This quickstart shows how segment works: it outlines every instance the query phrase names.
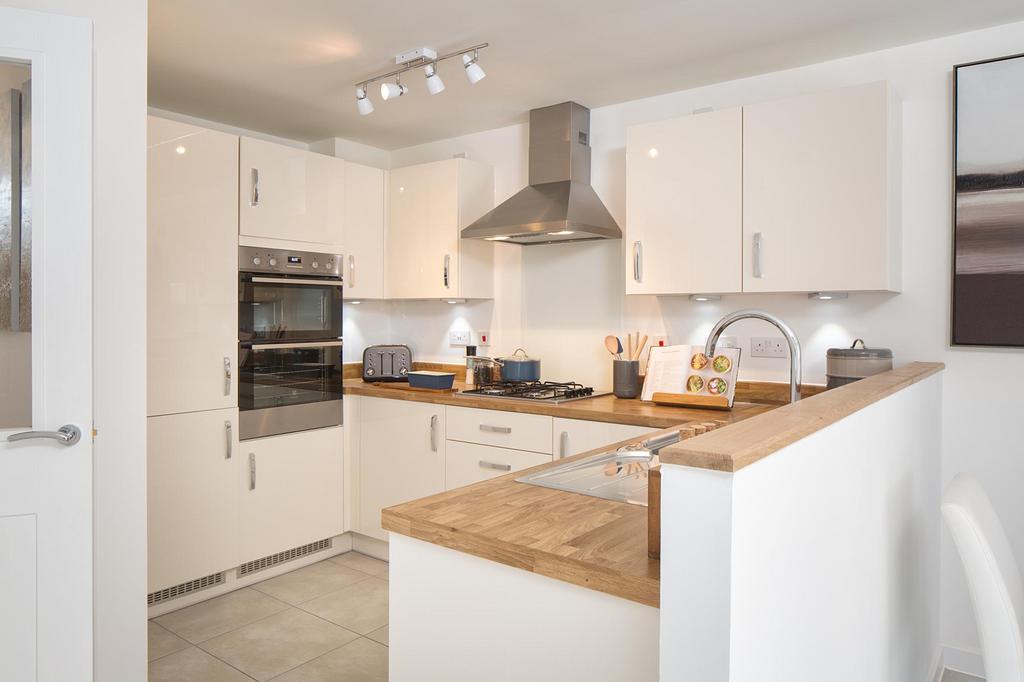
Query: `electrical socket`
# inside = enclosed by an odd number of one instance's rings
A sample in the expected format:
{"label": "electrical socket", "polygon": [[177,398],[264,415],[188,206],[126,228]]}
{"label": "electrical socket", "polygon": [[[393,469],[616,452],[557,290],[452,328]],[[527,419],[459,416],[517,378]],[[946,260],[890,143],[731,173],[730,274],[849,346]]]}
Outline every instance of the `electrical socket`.
{"label": "electrical socket", "polygon": [[488,347],[491,343],[491,339],[489,331],[485,330],[477,331],[477,346],[482,347]]}
{"label": "electrical socket", "polygon": [[449,332],[450,346],[466,346],[470,344],[471,331],[467,330],[452,330]]}
{"label": "electrical socket", "polygon": [[784,338],[780,337],[751,337],[751,357],[776,358],[788,358],[788,347]]}

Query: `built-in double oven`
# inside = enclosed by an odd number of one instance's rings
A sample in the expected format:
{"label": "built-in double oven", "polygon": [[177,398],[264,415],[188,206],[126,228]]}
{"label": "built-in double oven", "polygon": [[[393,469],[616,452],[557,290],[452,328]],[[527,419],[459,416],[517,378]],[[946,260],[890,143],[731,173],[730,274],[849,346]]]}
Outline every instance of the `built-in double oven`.
{"label": "built-in double oven", "polygon": [[248,247],[239,247],[239,434],[241,440],[339,425],[343,422],[342,333],[343,281],[341,255]]}

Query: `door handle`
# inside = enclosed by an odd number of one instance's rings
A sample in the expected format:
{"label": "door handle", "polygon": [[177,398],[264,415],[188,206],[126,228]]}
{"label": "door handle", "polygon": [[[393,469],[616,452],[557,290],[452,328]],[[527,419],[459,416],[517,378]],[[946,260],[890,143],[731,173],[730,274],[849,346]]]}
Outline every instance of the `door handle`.
{"label": "door handle", "polygon": [[560,433],[559,458],[563,458],[568,455],[569,447],[569,434],[566,430]]}
{"label": "door handle", "polygon": [[232,377],[231,362],[230,357],[226,356],[223,358],[224,374],[224,395],[227,396],[231,394],[231,383]]}
{"label": "door handle", "polygon": [[249,464],[250,476],[249,489],[250,491],[255,490],[256,486],[256,458],[255,453],[251,452],[249,454]]}
{"label": "door handle", "polygon": [[36,439],[48,439],[55,440],[64,445],[69,446],[73,445],[79,442],[81,438],[81,430],[75,425],[69,424],[62,426],[55,431],[29,431],[12,434],[5,439],[9,442],[13,442]]}
{"label": "door handle", "polygon": [[438,452],[437,431],[437,427],[439,423],[439,417],[436,415],[432,415],[430,423],[430,446],[432,452]]}
{"label": "door handle", "polygon": [[450,288],[450,254],[445,254],[444,259],[443,278],[444,288]]}
{"label": "door handle", "polygon": [[507,434],[511,434],[512,430],[512,427],[496,426],[484,424],[479,424],[479,430],[482,431],[496,433]]}
{"label": "door handle", "polygon": [[260,181],[259,170],[256,168],[251,168],[251,194],[249,203],[251,207],[256,207],[259,205],[260,197]]}
{"label": "door handle", "polygon": [[763,237],[761,232],[753,233],[752,242],[752,276],[755,278],[763,278],[762,259],[762,255]]}
{"label": "door handle", "polygon": [[349,284],[350,288],[354,287],[355,283],[355,259],[354,255],[348,255],[349,273]]}
{"label": "door handle", "polygon": [[232,424],[230,420],[226,420],[224,423],[226,435],[226,459],[231,459],[232,455],[233,440],[232,435]]}
{"label": "door handle", "polygon": [[511,464],[496,463],[483,460],[479,460],[479,466],[482,468],[492,469],[502,471],[511,471]]}
{"label": "door handle", "polygon": [[635,241],[633,245],[633,277],[636,282],[642,282],[643,256],[642,241]]}

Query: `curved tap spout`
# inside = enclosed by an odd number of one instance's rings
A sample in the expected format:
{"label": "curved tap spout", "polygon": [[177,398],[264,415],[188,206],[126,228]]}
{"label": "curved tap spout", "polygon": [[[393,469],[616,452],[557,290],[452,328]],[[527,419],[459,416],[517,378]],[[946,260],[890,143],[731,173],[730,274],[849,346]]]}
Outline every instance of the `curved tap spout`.
{"label": "curved tap spout", "polygon": [[712,357],[717,343],[722,333],[728,326],[741,319],[757,319],[766,321],[775,326],[784,336],[788,342],[790,358],[790,376],[791,402],[796,402],[800,397],[801,371],[801,356],[800,345],[796,335],[790,327],[779,318],[765,311],[755,310],[740,310],[727,315],[717,322],[709,335],[705,348],[705,353],[708,357]]}

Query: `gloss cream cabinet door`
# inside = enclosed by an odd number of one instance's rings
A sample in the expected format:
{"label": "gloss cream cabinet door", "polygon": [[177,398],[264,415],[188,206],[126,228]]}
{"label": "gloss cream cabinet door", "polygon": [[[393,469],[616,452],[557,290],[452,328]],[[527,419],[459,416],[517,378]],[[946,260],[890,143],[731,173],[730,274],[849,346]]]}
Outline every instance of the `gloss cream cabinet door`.
{"label": "gloss cream cabinet door", "polygon": [[449,490],[546,463],[551,463],[551,455],[449,440],[446,444],[445,463],[445,475],[446,489]]}
{"label": "gloss cream cabinet door", "polygon": [[387,173],[382,169],[346,162],[345,167],[345,189],[343,255],[344,295],[346,299],[379,299],[384,297],[384,230],[385,226]]}
{"label": "gloss cream cabinet door", "polygon": [[573,455],[608,446],[625,440],[642,437],[659,429],[647,427],[571,419],[554,418],[553,431],[553,452],[556,459]]}
{"label": "gloss cream cabinet door", "polygon": [[239,216],[239,234],[245,237],[272,239],[334,247],[341,246],[344,239],[345,161],[334,157],[252,138],[243,137],[240,142],[239,159],[239,178],[237,196]]}
{"label": "gloss cream cabinet door", "polygon": [[627,130],[626,157],[626,219],[624,238],[626,294],[736,293],[742,289],[743,111],[737,107],[631,126]]}
{"label": "gloss cream cabinet door", "polygon": [[884,81],[744,106],[743,289],[749,292],[900,291],[900,103],[891,86]]}
{"label": "gloss cream cabinet door", "polygon": [[149,120],[147,199],[148,262],[147,268],[148,412],[150,416],[237,407],[236,375],[237,335],[237,227],[238,137],[152,116]]}
{"label": "gloss cream cabinet door", "polygon": [[238,484],[244,458],[237,440],[237,409],[224,409],[163,416],[151,417],[147,420],[148,536],[148,591],[152,592],[232,568],[239,564],[238,543],[240,490]]}
{"label": "gloss cream cabinet door", "polygon": [[344,527],[343,427],[337,426],[244,441],[239,445],[240,473],[236,480],[239,491],[239,563],[244,563],[341,534]]}
{"label": "gloss cream cabinet door", "polygon": [[381,527],[381,509],[445,491],[445,407],[441,405],[361,396],[360,400],[359,509],[356,532],[387,541],[387,534]]}

